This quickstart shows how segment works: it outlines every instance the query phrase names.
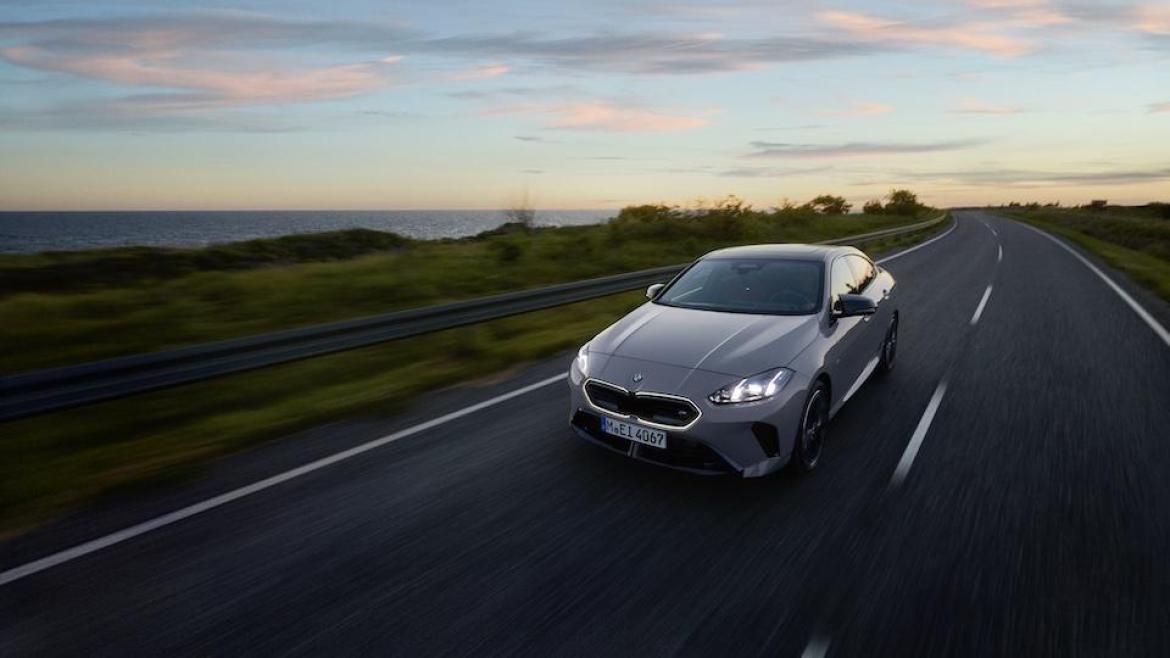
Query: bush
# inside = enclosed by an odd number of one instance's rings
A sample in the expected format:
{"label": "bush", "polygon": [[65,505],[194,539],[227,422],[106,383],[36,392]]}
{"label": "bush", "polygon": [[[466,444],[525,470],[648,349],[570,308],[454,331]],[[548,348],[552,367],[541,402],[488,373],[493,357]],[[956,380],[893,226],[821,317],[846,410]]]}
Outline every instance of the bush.
{"label": "bush", "polygon": [[869,215],[880,215],[885,213],[885,209],[880,200],[870,200],[863,205],[863,213]]}
{"label": "bush", "polygon": [[916,195],[911,190],[900,189],[898,190],[892,190],[888,197],[888,202],[885,207],[885,212],[889,214],[898,215],[911,215],[915,214],[924,207],[918,200]]}
{"label": "bush", "polygon": [[844,197],[827,194],[816,196],[808,205],[810,208],[822,214],[837,215],[847,214],[852,207]]}

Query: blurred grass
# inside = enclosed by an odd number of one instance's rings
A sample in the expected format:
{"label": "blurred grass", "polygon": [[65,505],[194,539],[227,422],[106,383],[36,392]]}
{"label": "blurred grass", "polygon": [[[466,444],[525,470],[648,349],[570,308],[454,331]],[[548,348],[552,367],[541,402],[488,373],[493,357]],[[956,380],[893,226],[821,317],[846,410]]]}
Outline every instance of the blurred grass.
{"label": "blurred grass", "polygon": [[[642,292],[633,292],[312,359],[0,425],[0,536],[11,535],[106,495],[186,477],[216,458],[292,432],[343,417],[387,415],[425,394],[573,349],[643,301]],[[327,320],[315,303],[342,317],[391,308],[381,296],[367,297],[373,289],[394,300],[421,299],[419,289],[407,296],[383,281],[414,281],[430,295],[456,290],[465,297],[511,281],[535,285],[557,275],[559,265],[587,276],[684,261],[712,248],[717,241],[690,235],[667,241],[660,253],[641,238],[613,237],[613,227],[553,231],[552,237],[519,232],[500,234],[504,240],[523,240],[520,269],[505,274],[507,253],[492,253],[494,238],[424,246],[425,254],[396,252],[344,262],[225,273],[202,273],[151,286],[62,294],[39,293],[14,295],[1,304],[8,310],[28,305],[17,323],[6,323],[3,331],[12,336],[15,324],[48,320],[47,306],[56,309],[55,323],[21,329],[22,350],[58,349],[70,358],[134,346],[159,346],[179,335],[204,339],[236,334],[244,327],[261,330],[307,316]],[[807,225],[753,227],[807,241],[866,231],[921,218],[850,218],[816,218]],[[941,226],[865,246],[872,251],[910,244],[945,228]],[[649,221],[633,232],[663,230]],[[304,289],[313,302],[301,302],[298,296]],[[418,266],[416,272],[401,271],[406,264]],[[38,327],[50,336],[35,340]],[[100,342],[100,350],[78,343]],[[347,289],[351,278],[361,293]],[[23,363],[52,361],[41,356]],[[721,227],[744,236],[743,229]],[[15,354],[8,363],[23,362]]]}
{"label": "blurred grass", "polygon": [[1131,207],[1109,206],[1102,209],[1078,208],[1048,208],[1010,209],[1005,214],[1067,238],[1099,256],[1112,266],[1124,272],[1141,285],[1145,286],[1170,303],[1170,213],[1166,204],[1150,204],[1146,206]]}
{"label": "blurred grass", "polygon": [[241,374],[0,425],[0,537],[57,515],[102,494],[145,483],[174,481],[215,457],[331,419],[355,415],[386,415],[421,395],[574,348],[644,300],[643,293],[634,292]]}
{"label": "blurred grass", "polygon": [[[355,252],[353,236],[341,238],[346,247],[333,246],[339,235],[307,236],[221,246],[198,250],[129,250],[134,255],[123,261],[124,250],[0,257],[0,340],[7,348],[0,355],[0,373],[11,373],[205,342],[550,284],[688,261],[712,249],[747,242],[811,242],[915,222],[922,216],[827,216],[799,208],[760,212],[729,200],[697,212],[658,206],[629,208],[607,225],[532,229],[513,226],[468,239],[418,242],[363,230],[375,251],[330,262],[291,262],[297,259]],[[156,264],[171,259],[195,270]],[[305,246],[316,239],[330,246],[315,250]]]}

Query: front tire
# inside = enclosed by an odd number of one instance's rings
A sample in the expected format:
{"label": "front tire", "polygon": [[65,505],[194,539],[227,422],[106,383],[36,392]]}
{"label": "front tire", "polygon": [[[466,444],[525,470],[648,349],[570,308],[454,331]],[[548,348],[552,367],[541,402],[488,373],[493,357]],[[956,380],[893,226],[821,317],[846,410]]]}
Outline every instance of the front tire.
{"label": "front tire", "polygon": [[893,370],[895,361],[898,339],[898,330],[899,318],[894,316],[887,331],[886,337],[883,341],[881,349],[878,369],[880,373],[887,374]]}
{"label": "front tire", "polygon": [[821,381],[817,381],[810,392],[805,405],[793,452],[792,462],[797,473],[806,473],[812,471],[819,463],[823,450],[829,416],[829,394],[827,386]]}

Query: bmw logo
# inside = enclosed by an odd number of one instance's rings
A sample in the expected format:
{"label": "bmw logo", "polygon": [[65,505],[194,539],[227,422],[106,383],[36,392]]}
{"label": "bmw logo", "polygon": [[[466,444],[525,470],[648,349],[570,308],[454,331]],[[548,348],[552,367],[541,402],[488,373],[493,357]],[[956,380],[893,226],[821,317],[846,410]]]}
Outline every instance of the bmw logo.
{"label": "bmw logo", "polygon": [[641,373],[635,373],[632,377],[632,381],[635,383],[640,383],[643,379],[643,374]]}

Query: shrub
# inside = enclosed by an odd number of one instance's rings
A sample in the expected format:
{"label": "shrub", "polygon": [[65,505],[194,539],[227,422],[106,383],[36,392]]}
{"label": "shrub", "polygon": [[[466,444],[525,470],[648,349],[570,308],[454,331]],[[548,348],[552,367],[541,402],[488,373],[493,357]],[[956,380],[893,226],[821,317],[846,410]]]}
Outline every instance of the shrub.
{"label": "shrub", "polygon": [[839,215],[848,213],[852,206],[847,201],[844,197],[827,194],[823,194],[816,197],[808,203],[809,207],[823,214]]}
{"label": "shrub", "polygon": [[881,201],[876,199],[866,202],[863,206],[863,213],[869,215],[880,215],[885,213],[885,209]]}
{"label": "shrub", "polygon": [[896,190],[892,190],[888,197],[888,202],[885,207],[885,212],[889,214],[898,215],[911,215],[915,214],[924,207],[918,200],[916,194],[907,189],[900,189]]}

